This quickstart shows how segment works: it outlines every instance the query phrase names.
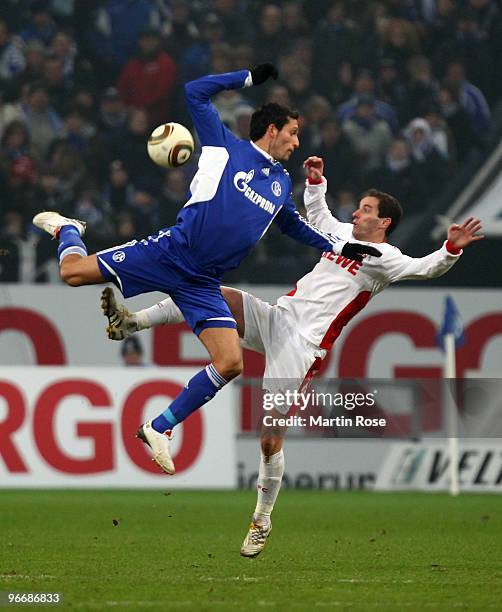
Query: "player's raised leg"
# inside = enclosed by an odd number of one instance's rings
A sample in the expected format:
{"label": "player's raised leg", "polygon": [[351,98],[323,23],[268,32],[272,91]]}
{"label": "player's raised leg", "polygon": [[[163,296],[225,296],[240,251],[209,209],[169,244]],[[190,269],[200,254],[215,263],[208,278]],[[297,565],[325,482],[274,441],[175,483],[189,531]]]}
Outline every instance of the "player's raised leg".
{"label": "player's raised leg", "polygon": [[[163,300],[150,307],[131,313],[125,306],[117,301],[114,291],[111,287],[107,287],[102,291],[100,303],[103,314],[108,318],[107,334],[109,339],[120,341],[137,332],[165,324],[177,324],[185,321],[183,314],[179,308],[170,297]],[[221,287],[222,294],[236,322],[238,335],[242,338],[244,334],[244,313],[242,292],[236,289],[227,287]]]}
{"label": "player's raised leg", "polygon": [[33,219],[33,224],[59,240],[58,253],[61,279],[70,286],[78,286],[105,282],[98,265],[96,255],[89,256],[85,245],[82,240],[86,225],[85,222],[65,217],[56,212],[47,211],[37,214]]}
{"label": "player's raised leg", "polygon": [[166,410],[154,419],[140,426],[137,436],[152,448],[154,461],[168,474],[174,474],[175,468],[170,454],[169,441],[171,432],[175,426],[181,423],[196,410],[211,400],[221,388],[242,372],[242,353],[236,328],[218,327],[207,327],[200,332],[199,337],[209,353],[211,359],[211,363],[189,380],[184,389],[175,399]]}
{"label": "player's raised leg", "polygon": [[[284,461],[283,444],[286,431],[285,427],[263,425],[260,438],[261,448],[261,453],[257,485],[257,500],[250,527],[241,547],[240,554],[246,557],[255,557],[262,551],[272,530],[271,514],[281,487],[284,470]],[[273,419],[284,418],[284,416],[274,409],[267,414]]]}

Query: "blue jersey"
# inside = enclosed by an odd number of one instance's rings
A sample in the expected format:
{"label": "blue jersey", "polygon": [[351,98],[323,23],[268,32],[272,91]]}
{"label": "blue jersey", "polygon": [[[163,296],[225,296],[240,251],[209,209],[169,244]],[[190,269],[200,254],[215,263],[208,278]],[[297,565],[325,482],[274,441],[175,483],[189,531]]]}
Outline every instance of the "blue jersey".
{"label": "blue jersey", "polygon": [[236,267],[265,233],[272,222],[276,223],[282,232],[308,245],[330,252],[336,239],[318,230],[299,215],[292,199],[292,184],[288,174],[281,164],[273,159],[251,142],[239,139],[224,126],[210,100],[211,96],[225,89],[241,88],[251,83],[248,70],[231,73],[207,76],[186,84],[185,90],[188,106],[202,146],[198,169],[191,183],[189,200],[179,214],[176,225],[170,228],[170,235],[176,246],[176,253],[184,268],[219,278],[226,271]]}

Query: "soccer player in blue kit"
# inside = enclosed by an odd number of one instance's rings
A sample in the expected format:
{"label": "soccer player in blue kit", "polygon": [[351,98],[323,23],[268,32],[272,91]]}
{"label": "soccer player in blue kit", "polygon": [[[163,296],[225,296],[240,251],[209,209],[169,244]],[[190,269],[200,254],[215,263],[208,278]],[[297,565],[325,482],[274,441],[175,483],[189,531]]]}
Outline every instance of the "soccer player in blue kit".
{"label": "soccer player in blue kit", "polygon": [[219,390],[242,372],[242,354],[235,321],[221,293],[220,281],[225,271],[236,268],[274,221],[282,232],[307,245],[359,260],[365,255],[381,256],[379,251],[367,245],[347,242],[318,230],[299,215],[291,196],[291,179],[279,161],[287,161],[298,145],[298,113],[273,103],[265,105],[252,115],[249,141],[239,140],[224,126],[209,98],[222,90],[258,85],[279,75],[273,64],[261,64],[253,69],[203,77],[185,85],[186,100],[202,146],[197,172],[190,185],[190,197],[178,216],[176,225],[161,230],[157,235],[111,248],[89,256],[81,238],[85,231],[85,223],[64,217],[56,212],[41,212],[34,217],[33,224],[59,239],[58,253],[62,280],[72,287],[113,281],[126,298],[152,291],[159,291],[169,294],[209,353],[211,363],[195,375],[163,413],[140,426],[137,436],[151,448],[154,460],[169,475],[175,471],[169,448],[170,431],[201,406],[213,398]]}

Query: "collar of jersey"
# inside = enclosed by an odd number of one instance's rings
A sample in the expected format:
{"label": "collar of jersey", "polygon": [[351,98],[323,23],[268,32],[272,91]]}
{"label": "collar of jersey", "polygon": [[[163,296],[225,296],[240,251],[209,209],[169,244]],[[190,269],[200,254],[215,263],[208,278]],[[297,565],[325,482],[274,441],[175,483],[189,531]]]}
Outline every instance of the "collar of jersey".
{"label": "collar of jersey", "polygon": [[250,141],[251,145],[262,155],[269,161],[272,163],[278,163],[272,156],[265,151],[259,147],[252,141]]}

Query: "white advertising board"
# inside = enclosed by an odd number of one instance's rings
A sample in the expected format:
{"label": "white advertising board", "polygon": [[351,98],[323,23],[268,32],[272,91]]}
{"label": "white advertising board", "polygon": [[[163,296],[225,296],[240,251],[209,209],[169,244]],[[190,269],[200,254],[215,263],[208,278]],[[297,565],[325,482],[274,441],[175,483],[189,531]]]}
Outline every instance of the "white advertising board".
{"label": "white advertising board", "polygon": [[[396,442],[391,445],[378,473],[375,490],[403,490],[448,491],[450,483],[450,460],[447,440],[426,440],[416,443]],[[472,439],[461,440],[458,457],[458,470],[460,491],[495,492],[502,493],[502,439],[493,438],[480,440]]]}
{"label": "white advertising board", "polygon": [[[474,374],[489,377],[502,377],[502,290],[456,289],[452,290],[430,289],[425,282],[422,288],[391,288],[378,295],[348,324],[326,360],[322,375],[348,377],[372,377],[379,378],[440,376],[444,356],[436,345],[436,333],[441,322],[445,295],[452,295],[461,313],[466,329],[467,342],[458,353],[458,377]],[[119,344],[108,340],[105,333],[106,322],[99,309],[99,299],[102,287],[71,288],[60,285],[0,285],[0,365],[120,365]],[[207,356],[204,349],[185,325],[161,326],[139,334],[148,361],[157,365],[182,366],[201,366],[207,364]],[[247,288],[259,297],[274,303],[277,297],[289,291],[291,287],[269,286]],[[131,310],[151,304],[165,296],[153,293],[128,300],[127,305]],[[253,376],[262,373],[261,361],[255,367],[251,361],[259,357],[248,352],[244,375]]]}
{"label": "white advertising board", "polygon": [[234,396],[235,389],[230,385],[223,389],[214,401],[197,411],[175,429],[172,447],[177,473],[171,477],[162,473],[141,441],[134,436],[141,423],[161,412],[183,388],[186,382],[198,370],[187,368],[149,368],[3,367],[0,372],[0,487],[34,487],[199,488],[234,488],[236,484],[235,453],[236,415]]}

